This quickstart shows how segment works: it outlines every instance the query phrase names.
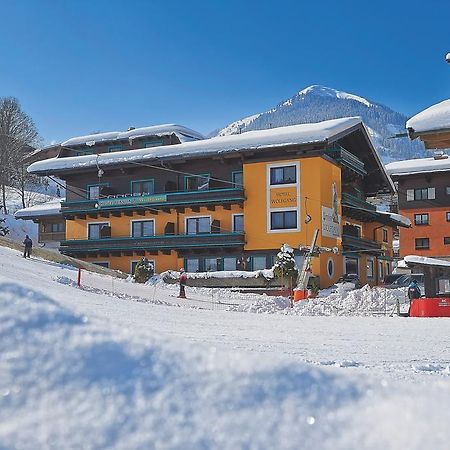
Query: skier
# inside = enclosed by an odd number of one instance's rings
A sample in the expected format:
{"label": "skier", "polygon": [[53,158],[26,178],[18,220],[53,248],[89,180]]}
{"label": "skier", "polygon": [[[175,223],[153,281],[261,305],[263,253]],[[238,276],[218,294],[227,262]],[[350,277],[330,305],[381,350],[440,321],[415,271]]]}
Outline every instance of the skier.
{"label": "skier", "polygon": [[185,288],[187,280],[187,275],[183,267],[180,270],[180,276],[179,281],[180,289],[178,298],[181,298],[186,299]]}
{"label": "skier", "polygon": [[416,279],[413,279],[408,287],[408,296],[410,305],[409,306],[408,312],[408,316],[410,315],[411,305],[413,299],[420,298],[421,296],[421,292]]}
{"label": "skier", "polygon": [[33,244],[31,239],[27,234],[23,242],[24,246],[25,246],[24,251],[23,257],[26,258],[30,258],[32,247]]}

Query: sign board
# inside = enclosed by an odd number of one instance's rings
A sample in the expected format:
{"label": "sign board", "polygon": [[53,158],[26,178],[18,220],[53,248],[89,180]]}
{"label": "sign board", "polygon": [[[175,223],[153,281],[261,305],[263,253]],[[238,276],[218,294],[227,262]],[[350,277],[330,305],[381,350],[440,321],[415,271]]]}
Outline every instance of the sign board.
{"label": "sign board", "polygon": [[270,208],[293,208],[297,207],[297,187],[290,187],[288,188],[278,188],[270,190]]}
{"label": "sign board", "polygon": [[126,206],[139,205],[151,203],[162,203],[167,201],[167,195],[164,194],[160,195],[151,195],[135,196],[119,197],[115,197],[99,199],[98,202],[99,207]]}
{"label": "sign board", "polygon": [[341,218],[336,212],[333,208],[329,208],[322,206],[322,236],[326,237],[335,238],[341,238]]}

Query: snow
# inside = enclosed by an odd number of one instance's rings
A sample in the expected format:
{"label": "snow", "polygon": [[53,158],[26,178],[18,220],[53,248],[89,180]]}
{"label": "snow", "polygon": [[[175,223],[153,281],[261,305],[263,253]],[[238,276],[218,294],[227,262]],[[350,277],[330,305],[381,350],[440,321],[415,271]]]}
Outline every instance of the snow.
{"label": "snow", "polygon": [[[231,271],[219,271],[197,272],[196,273],[190,272],[186,273],[188,279],[198,279],[221,278],[257,278],[262,277],[269,280],[274,278],[273,269],[261,269],[263,270],[249,271],[237,271],[239,270]],[[162,278],[166,277],[175,279],[179,279],[179,272],[170,270],[165,272],[161,273]]]}
{"label": "snow", "polygon": [[236,121],[231,123],[226,127],[220,130],[218,134],[216,135],[220,136],[224,136],[233,134],[237,134],[239,133],[241,128],[244,127],[248,126],[250,124],[259,117],[260,117],[262,113],[258,113]]}
{"label": "snow", "polygon": [[388,216],[389,217],[394,221],[403,226],[407,227],[411,227],[411,223],[410,219],[404,216],[397,213],[393,213],[385,211],[377,210],[377,213]]}
{"label": "snow", "polygon": [[149,136],[161,136],[175,134],[180,140],[180,142],[188,142],[194,140],[199,140],[204,139],[204,136],[197,132],[186,127],[174,124],[164,124],[160,125],[137,128],[128,131],[122,132],[117,131],[93,134],[71,138],[61,143],[62,146],[86,145],[91,146],[98,143],[121,140],[134,139]]}
{"label": "snow", "polygon": [[445,100],[437,104],[433,105],[409,119],[406,123],[406,128],[411,130],[416,133],[419,133],[431,131],[441,131],[450,129],[450,98],[449,100]]}
{"label": "snow", "polygon": [[450,158],[445,158],[440,159],[428,158],[423,158],[399,161],[389,163],[385,166],[386,170],[389,175],[400,175],[421,173],[443,171],[450,171]]}
{"label": "snow", "polygon": [[[263,314],[194,308],[194,300],[181,301],[173,297],[177,287],[139,285],[101,275],[82,272],[82,289],[75,288],[76,270],[41,260],[23,260],[18,252],[0,247],[0,431],[0,447],[23,449],[48,448],[143,449],[295,449],[342,450],[371,449],[401,450],[447,450],[450,431],[443,425],[450,420],[449,402],[450,386],[447,340],[450,322],[445,319],[410,319],[393,317],[356,315],[322,314],[322,310],[310,308],[314,316],[277,313]],[[385,289],[374,292],[364,289],[336,300],[351,309],[351,299],[358,308],[372,295],[375,305],[383,305]],[[226,300],[235,295],[235,302],[254,303],[257,297],[223,291],[187,288],[187,293],[205,301],[217,294]],[[307,308],[307,301],[295,308]],[[327,299],[314,299],[317,305]]]}
{"label": "snow", "polygon": [[299,96],[308,94],[313,93],[326,96],[332,96],[337,98],[344,99],[354,100],[364,104],[365,106],[370,107],[374,105],[364,98],[356,95],[323,86],[317,85],[312,85],[298,92]]}
{"label": "snow", "polygon": [[61,202],[65,200],[65,198],[52,199],[53,200],[16,211],[15,216],[17,218],[34,216],[38,217],[39,216],[47,216],[58,215],[61,211]]}
{"label": "snow", "polygon": [[427,257],[414,255],[409,255],[404,257],[404,260],[407,265],[408,263],[415,264],[419,264],[435,266],[440,266],[449,267],[450,269],[450,261]]}
{"label": "snow", "polygon": [[174,145],[149,148],[96,155],[85,155],[76,157],[54,158],[36,162],[27,168],[30,173],[49,173],[79,168],[96,167],[98,163],[101,167],[113,164],[118,164],[130,162],[140,162],[184,156],[198,157],[247,150],[256,150],[262,148],[324,142],[361,123],[361,119],[357,117],[330,120],[311,124],[304,124],[282,127],[265,130],[251,131],[236,135],[220,136],[204,140]]}

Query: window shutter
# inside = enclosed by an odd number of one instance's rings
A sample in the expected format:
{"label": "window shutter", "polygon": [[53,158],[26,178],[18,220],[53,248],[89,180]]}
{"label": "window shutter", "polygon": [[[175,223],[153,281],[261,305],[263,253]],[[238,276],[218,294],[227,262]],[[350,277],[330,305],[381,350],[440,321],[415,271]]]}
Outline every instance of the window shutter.
{"label": "window shutter", "polygon": [[407,189],[407,193],[406,200],[409,201],[413,201],[414,199],[414,189]]}
{"label": "window shutter", "polygon": [[435,199],[435,189],[434,187],[432,188],[428,188],[428,199]]}

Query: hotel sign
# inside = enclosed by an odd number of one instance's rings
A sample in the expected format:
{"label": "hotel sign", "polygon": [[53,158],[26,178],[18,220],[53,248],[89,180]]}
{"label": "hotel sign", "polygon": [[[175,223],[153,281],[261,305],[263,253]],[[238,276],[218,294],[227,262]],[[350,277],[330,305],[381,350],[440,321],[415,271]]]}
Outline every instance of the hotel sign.
{"label": "hotel sign", "polygon": [[291,187],[289,188],[279,188],[270,190],[270,208],[297,208],[297,187]]}
{"label": "hotel sign", "polygon": [[98,202],[99,207],[126,206],[140,205],[144,204],[153,203],[163,203],[167,201],[167,195],[163,194],[161,195],[151,195],[135,196],[119,197],[115,197],[99,199]]}

